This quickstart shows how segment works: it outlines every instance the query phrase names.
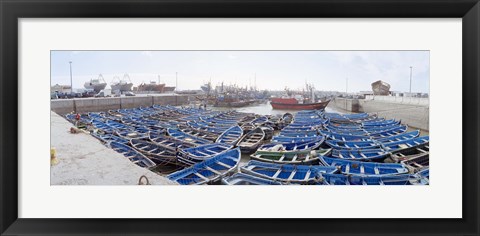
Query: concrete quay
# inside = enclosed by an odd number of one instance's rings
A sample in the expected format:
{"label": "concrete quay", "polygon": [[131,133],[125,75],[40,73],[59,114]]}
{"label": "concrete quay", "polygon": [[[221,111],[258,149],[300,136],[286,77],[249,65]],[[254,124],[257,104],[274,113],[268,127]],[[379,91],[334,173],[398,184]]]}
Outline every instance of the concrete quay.
{"label": "concrete quay", "polygon": [[376,113],[379,117],[383,117],[386,119],[394,119],[401,120],[403,124],[407,124],[409,127],[427,131],[429,131],[429,106],[428,99],[424,98],[405,98],[382,96],[368,96],[364,99],[354,99],[336,98],[330,102],[329,106],[344,111],[358,113],[356,112]]}
{"label": "concrete quay", "polygon": [[193,98],[187,95],[178,95],[174,94],[162,95],[156,95],[150,94],[145,96],[123,97],[101,98],[86,98],[64,99],[59,99],[51,100],[51,110],[58,114],[65,114],[73,112],[75,113],[94,112],[108,111],[114,109],[123,109],[141,107],[146,107],[154,105],[168,105],[179,106],[188,104]]}
{"label": "concrete quay", "polygon": [[51,166],[50,177],[50,185],[137,185],[141,176],[144,175],[148,178],[150,184],[155,185],[176,185],[176,183],[149,170],[138,166],[119,153],[101,144],[99,140],[87,133],[72,134],[68,131],[74,126],[64,118],[51,111],[51,147],[55,148],[58,164]]}

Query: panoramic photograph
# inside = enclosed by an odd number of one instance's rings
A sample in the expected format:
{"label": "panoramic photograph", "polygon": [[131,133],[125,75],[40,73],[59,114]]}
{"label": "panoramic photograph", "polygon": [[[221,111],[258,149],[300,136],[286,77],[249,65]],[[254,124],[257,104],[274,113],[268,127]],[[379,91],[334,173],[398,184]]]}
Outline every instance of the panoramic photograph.
{"label": "panoramic photograph", "polygon": [[429,107],[430,51],[188,51],[59,51],[51,51],[50,59],[51,138],[50,185],[429,185]]}

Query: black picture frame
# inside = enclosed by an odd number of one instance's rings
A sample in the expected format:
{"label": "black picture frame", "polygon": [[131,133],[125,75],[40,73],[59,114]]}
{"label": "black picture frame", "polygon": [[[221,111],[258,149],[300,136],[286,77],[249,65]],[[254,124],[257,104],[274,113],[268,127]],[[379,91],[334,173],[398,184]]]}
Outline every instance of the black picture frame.
{"label": "black picture frame", "polygon": [[[153,235],[182,235],[191,234],[212,235],[223,234],[318,235],[410,235],[418,234],[441,235],[479,235],[479,229],[479,149],[478,130],[479,108],[480,24],[480,6],[477,0],[371,0],[363,1],[341,0],[158,0],[131,0],[114,1],[66,0],[62,1],[54,0],[0,0],[1,23],[0,27],[1,49],[0,68],[1,72],[0,87],[0,147],[1,151],[0,168],[1,177],[0,192],[0,234],[5,235],[92,235],[96,234]],[[321,17],[350,18],[354,17],[419,18],[462,18],[463,62],[462,90],[463,128],[462,136],[463,162],[462,189],[463,193],[463,219],[24,219],[18,218],[18,163],[18,78],[18,28],[17,19],[22,18],[61,18],[83,17],[115,18],[124,17],[297,17],[306,18]]]}

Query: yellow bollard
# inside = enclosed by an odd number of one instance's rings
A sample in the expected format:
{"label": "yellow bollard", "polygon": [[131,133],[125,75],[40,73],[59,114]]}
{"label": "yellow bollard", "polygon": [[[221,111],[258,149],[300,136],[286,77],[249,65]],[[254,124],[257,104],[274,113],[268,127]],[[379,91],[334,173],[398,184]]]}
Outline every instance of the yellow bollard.
{"label": "yellow bollard", "polygon": [[56,149],[52,147],[50,151],[51,157],[51,166],[58,164],[58,159],[56,157]]}

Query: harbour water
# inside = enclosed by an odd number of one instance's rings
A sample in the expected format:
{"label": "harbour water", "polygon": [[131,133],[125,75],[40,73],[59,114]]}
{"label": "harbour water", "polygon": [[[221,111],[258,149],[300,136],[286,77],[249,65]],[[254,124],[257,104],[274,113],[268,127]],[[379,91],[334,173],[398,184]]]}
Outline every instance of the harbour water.
{"label": "harbour water", "polygon": [[[221,111],[234,110],[239,112],[252,113],[258,114],[261,115],[282,115],[288,112],[294,114],[299,111],[297,110],[282,110],[272,109],[272,106],[268,103],[270,102],[266,102],[260,104],[249,106],[237,108],[231,109],[233,108],[213,107],[208,107],[207,109],[217,110]],[[334,112],[343,114],[345,113],[349,113],[351,112],[342,111],[338,109],[332,108],[327,106],[325,110],[327,112]]]}

